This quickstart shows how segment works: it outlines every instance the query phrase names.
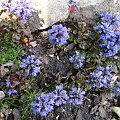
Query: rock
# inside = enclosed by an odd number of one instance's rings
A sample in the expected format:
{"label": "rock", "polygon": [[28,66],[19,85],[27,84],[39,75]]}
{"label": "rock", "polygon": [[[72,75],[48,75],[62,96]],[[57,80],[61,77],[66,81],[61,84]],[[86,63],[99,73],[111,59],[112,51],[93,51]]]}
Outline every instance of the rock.
{"label": "rock", "polygon": [[80,109],[79,109],[76,115],[76,119],[74,120],[82,120],[83,116],[82,118],[82,113]]}
{"label": "rock", "polygon": [[100,115],[102,118],[106,118],[107,113],[106,113],[105,109],[101,106],[99,108]]}
{"label": "rock", "polygon": [[[5,116],[5,118],[3,119],[8,120],[8,118],[8,116],[9,118],[12,111],[12,109],[6,108],[3,107],[1,110],[1,111]],[[14,119],[9,119],[9,120],[13,120]],[[7,107],[8,107],[7,103],[6,106]],[[1,119],[0,118],[0,120],[1,120]]]}
{"label": "rock", "polygon": [[1,111],[0,114],[0,120],[4,120],[4,115]]}
{"label": "rock", "polygon": [[14,120],[19,120],[20,118],[20,113],[18,109],[14,108],[13,111]]}
{"label": "rock", "polygon": [[13,63],[10,61],[6,63],[1,66],[0,67],[0,77],[2,77],[7,73],[9,72],[9,69],[5,67],[13,66]]}
{"label": "rock", "polygon": [[80,5],[80,9],[78,12],[77,10],[75,14],[72,15],[77,18],[78,21],[85,21],[85,22],[90,24],[95,22],[95,18],[97,17],[97,14],[101,13],[103,11],[110,11],[114,13],[118,13],[120,10],[120,0],[80,0],[79,5]]}
{"label": "rock", "polygon": [[5,96],[4,92],[2,91],[0,91],[0,99],[4,98]]}
{"label": "rock", "polygon": [[33,14],[32,17],[31,16],[28,20],[28,23],[32,32],[34,32],[36,30],[45,29],[57,22],[59,21],[63,21],[68,17],[69,13],[68,7],[69,3],[69,0],[33,0],[34,9],[35,9]]}

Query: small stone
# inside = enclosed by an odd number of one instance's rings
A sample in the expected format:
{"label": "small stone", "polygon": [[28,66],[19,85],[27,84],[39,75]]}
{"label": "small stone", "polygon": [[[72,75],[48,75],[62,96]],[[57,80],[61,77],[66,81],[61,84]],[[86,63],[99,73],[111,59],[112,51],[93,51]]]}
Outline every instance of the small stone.
{"label": "small stone", "polygon": [[74,29],[73,34],[77,34],[77,30],[75,30]]}
{"label": "small stone", "polygon": [[66,48],[66,50],[72,50],[74,48],[75,44],[73,43],[69,44]]}
{"label": "small stone", "polygon": [[2,78],[5,74],[4,66],[0,66],[0,75]]}
{"label": "small stone", "polygon": [[50,54],[49,56],[53,58],[54,56],[55,58],[54,54]]}
{"label": "small stone", "polygon": [[7,66],[8,67],[13,65],[13,62],[12,61],[8,61],[10,62],[6,62],[6,63],[2,65],[5,67]]}
{"label": "small stone", "polygon": [[99,108],[100,115],[102,118],[106,118],[106,113],[105,109],[101,106]]}
{"label": "small stone", "polygon": [[4,120],[4,115],[1,111],[0,114],[0,120]]}
{"label": "small stone", "polygon": [[68,28],[68,32],[71,32],[71,28]]}
{"label": "small stone", "polygon": [[5,96],[4,92],[2,91],[0,91],[0,99],[4,98]]}
{"label": "small stone", "polygon": [[56,120],[60,119],[59,118],[59,115],[57,115]]}
{"label": "small stone", "polygon": [[31,45],[33,48],[37,46],[37,41],[33,41],[28,44]]}
{"label": "small stone", "polygon": [[20,117],[20,113],[18,109],[14,108],[13,111],[14,120],[19,120]]}
{"label": "small stone", "polygon": [[57,60],[59,60],[59,56],[57,56]]}

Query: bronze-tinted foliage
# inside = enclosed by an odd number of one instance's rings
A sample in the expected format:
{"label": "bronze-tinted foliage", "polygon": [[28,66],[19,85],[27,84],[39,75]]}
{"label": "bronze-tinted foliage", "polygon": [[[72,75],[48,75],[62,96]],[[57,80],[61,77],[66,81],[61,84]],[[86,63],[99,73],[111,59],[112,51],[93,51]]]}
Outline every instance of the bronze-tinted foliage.
{"label": "bronze-tinted foliage", "polygon": [[11,74],[9,80],[10,78],[11,87],[14,87],[22,83],[21,78],[18,74],[14,73]]}

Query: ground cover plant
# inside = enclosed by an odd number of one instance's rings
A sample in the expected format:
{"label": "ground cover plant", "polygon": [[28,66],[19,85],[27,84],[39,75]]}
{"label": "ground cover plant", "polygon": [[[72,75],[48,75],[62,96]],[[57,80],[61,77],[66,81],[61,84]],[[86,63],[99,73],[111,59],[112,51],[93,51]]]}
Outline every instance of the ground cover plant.
{"label": "ground cover plant", "polygon": [[[29,26],[26,26],[26,19],[32,15],[33,9],[31,1],[21,0],[5,0],[0,2],[2,9],[0,12],[0,78],[0,120],[48,120],[66,120],[66,118],[70,118],[72,120],[106,120],[111,119],[116,120],[120,117],[118,110],[120,106],[119,100],[120,92],[120,40],[120,18],[118,14],[106,11],[99,14],[95,24],[92,26],[87,26],[85,22],[79,21],[72,17],[72,14],[80,8],[76,2],[70,0],[69,8],[70,14],[68,18],[65,22],[59,22],[47,29],[47,38],[43,38],[39,35],[42,31],[36,31],[33,33],[30,31]],[[35,46],[32,44],[33,39],[38,42]],[[42,38],[42,41],[38,40]]]}

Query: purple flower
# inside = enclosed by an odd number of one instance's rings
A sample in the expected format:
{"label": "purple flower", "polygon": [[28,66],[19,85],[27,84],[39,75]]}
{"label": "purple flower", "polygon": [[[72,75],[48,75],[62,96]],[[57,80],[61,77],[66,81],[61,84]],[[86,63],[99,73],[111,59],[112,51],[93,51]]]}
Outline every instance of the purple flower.
{"label": "purple flower", "polygon": [[105,67],[98,66],[96,71],[90,73],[90,75],[89,80],[86,81],[90,81],[87,83],[91,84],[91,87],[102,88],[102,87],[107,88],[111,88],[113,86],[112,79],[111,69],[109,67],[103,68]]}
{"label": "purple flower", "polygon": [[29,69],[25,69],[25,73],[24,74],[26,77],[30,75],[30,69],[28,68]]}
{"label": "purple flower", "polygon": [[[23,62],[20,64],[21,69],[22,68],[27,68],[27,64]],[[24,60],[23,59],[23,61],[24,61]]]}
{"label": "purple flower", "polygon": [[27,76],[31,74],[34,76],[38,76],[37,75],[40,71],[40,65],[42,64],[41,60],[38,59],[34,56],[36,55],[28,55],[26,59],[23,59],[20,65],[21,68],[25,69],[25,76]]}
{"label": "purple flower", "polygon": [[120,94],[120,82],[116,82],[114,86],[112,88],[112,92],[114,93],[112,93],[114,97],[117,96],[119,96]]}
{"label": "purple flower", "polygon": [[69,102],[70,104],[75,105],[82,105],[84,100],[85,91],[82,91],[79,87],[78,89],[76,88],[72,88],[69,94],[70,97]]}
{"label": "purple flower", "polygon": [[120,88],[118,87],[116,87],[115,90],[116,93],[120,95]]}
{"label": "purple flower", "polygon": [[63,86],[61,85],[55,87],[57,88],[52,92],[48,93],[44,94],[46,93],[41,93],[39,97],[35,96],[34,99],[35,101],[31,103],[31,106],[34,114],[37,115],[35,114],[39,114],[43,117],[46,116],[46,115],[54,110],[54,106],[56,105],[57,106],[61,106],[59,105],[65,104],[68,99],[68,98],[67,94],[65,90],[63,90]]}
{"label": "purple flower", "polygon": [[38,75],[36,74],[40,72],[40,67],[34,67],[32,70],[32,74],[33,76],[37,76]]}
{"label": "purple flower", "polygon": [[37,61],[33,62],[37,65],[39,65],[43,63],[38,59],[35,60]]}
{"label": "purple flower", "polygon": [[21,22],[24,22],[26,18],[27,17],[32,15],[33,9],[33,5],[31,1],[32,0],[27,1],[29,0],[12,0],[11,2],[7,2],[9,1],[7,0],[4,2],[3,1],[3,5],[6,6],[8,12],[13,13],[20,17]]}
{"label": "purple flower", "polygon": [[63,85],[59,85],[57,86],[56,87],[56,88],[54,92],[53,92],[55,95],[55,99],[54,97],[55,101],[55,105],[58,106],[59,106],[66,103],[66,102],[69,98],[66,91],[64,90],[63,89]]}
{"label": "purple flower", "polygon": [[74,66],[76,69],[84,67],[83,66],[83,62],[84,64],[85,57],[77,51],[75,51],[75,54],[71,57],[69,59],[70,62],[74,64]]}
{"label": "purple flower", "polygon": [[17,92],[17,91],[13,89],[9,89],[8,93],[9,97],[11,94],[16,94]]}
{"label": "purple flower", "polygon": [[54,103],[54,101],[50,99],[50,95],[52,95],[50,93],[46,94],[45,93],[41,93],[40,96],[40,97],[35,96],[34,100],[35,98],[35,101],[31,103],[31,106],[34,114],[37,115],[35,114],[39,114],[43,117],[46,116],[49,112],[53,111],[54,107],[53,109]]}
{"label": "purple flower", "polygon": [[105,56],[107,57],[117,55],[120,50],[120,31],[119,27],[120,21],[118,17],[118,15],[106,12],[104,12],[100,14],[100,16],[101,22],[94,28],[100,33],[100,37],[99,39],[100,43],[99,46],[101,47],[100,50],[100,54],[101,56]]}
{"label": "purple flower", "polygon": [[6,81],[6,85],[7,87],[11,87],[11,83],[9,77],[8,77]]}
{"label": "purple flower", "polygon": [[62,24],[58,24],[60,25],[53,25],[51,29],[48,30],[48,35],[49,39],[48,37],[50,43],[52,46],[56,44],[57,45],[63,45],[67,43],[67,41],[66,41],[68,37],[68,35],[67,28],[62,26]]}
{"label": "purple flower", "polygon": [[2,8],[2,10],[7,10],[8,9],[10,5],[9,0],[3,0],[5,1],[0,1],[0,5]]}
{"label": "purple flower", "polygon": [[63,104],[66,104],[68,100],[71,104],[75,105],[79,105],[83,103],[84,95],[86,93],[79,88],[78,89],[76,88],[72,88],[72,90],[71,90],[69,95],[70,95],[70,100],[69,97],[67,94],[68,93],[64,90],[63,89],[63,85],[61,84],[59,85],[57,85],[55,90],[52,92],[44,94],[46,93],[40,93],[40,94],[39,98],[38,96],[34,96],[34,102],[31,103],[31,106],[34,114],[37,115],[35,114],[39,114],[43,117],[47,116],[47,114],[53,111],[55,106],[59,106]]}

